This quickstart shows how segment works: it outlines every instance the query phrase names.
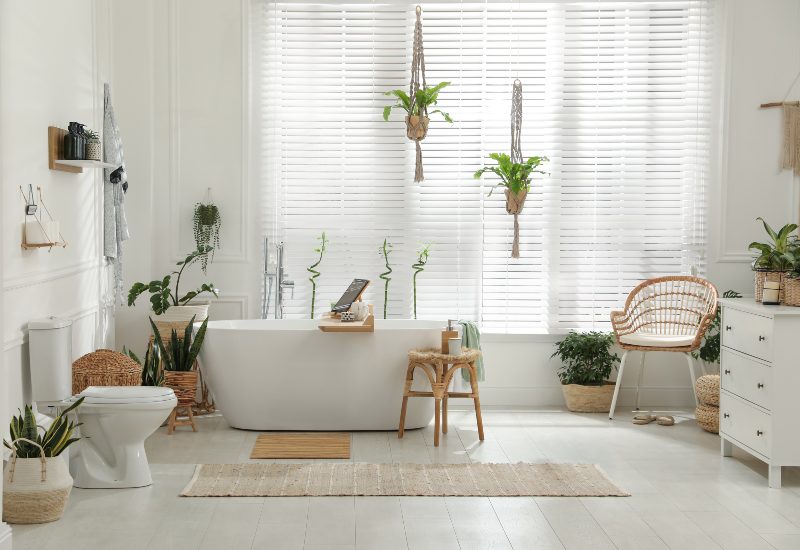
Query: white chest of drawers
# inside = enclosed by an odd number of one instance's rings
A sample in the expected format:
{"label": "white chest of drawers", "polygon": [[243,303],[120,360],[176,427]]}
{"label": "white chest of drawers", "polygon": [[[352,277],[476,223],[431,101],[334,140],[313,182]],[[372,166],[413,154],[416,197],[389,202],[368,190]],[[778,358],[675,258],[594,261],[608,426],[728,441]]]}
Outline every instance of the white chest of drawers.
{"label": "white chest of drawers", "polygon": [[732,444],[769,464],[769,487],[781,487],[781,466],[800,466],[800,330],[800,307],[762,305],[749,298],[720,300],[722,309],[720,372],[721,391],[720,400],[720,431],[722,456],[731,456]]}

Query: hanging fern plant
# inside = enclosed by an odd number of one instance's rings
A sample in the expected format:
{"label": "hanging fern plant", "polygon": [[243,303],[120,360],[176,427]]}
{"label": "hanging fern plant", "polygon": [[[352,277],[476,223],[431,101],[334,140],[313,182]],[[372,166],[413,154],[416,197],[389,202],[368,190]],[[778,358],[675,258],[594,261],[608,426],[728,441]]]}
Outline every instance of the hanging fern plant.
{"label": "hanging fern plant", "polygon": [[[213,262],[214,251],[219,248],[220,239],[219,235],[221,227],[221,217],[219,209],[213,202],[210,197],[210,189],[205,200],[196,204],[194,208],[193,221],[193,232],[195,241],[198,249],[204,248],[209,246],[213,247],[210,256],[210,260]],[[206,273],[210,255],[206,255],[200,258],[202,273]]]}

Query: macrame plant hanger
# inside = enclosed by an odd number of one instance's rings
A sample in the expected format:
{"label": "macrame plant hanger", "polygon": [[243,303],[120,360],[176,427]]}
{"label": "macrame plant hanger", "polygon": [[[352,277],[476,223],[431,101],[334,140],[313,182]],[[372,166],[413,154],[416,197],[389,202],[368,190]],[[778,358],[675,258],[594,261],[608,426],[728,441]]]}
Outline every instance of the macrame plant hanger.
{"label": "macrame plant hanger", "polygon": [[[522,104],[522,82],[516,78],[513,84],[511,116],[511,150],[510,155],[512,163],[523,163],[523,158],[521,148]],[[514,230],[511,256],[514,258],[520,258],[519,247],[519,225],[518,216],[522,211],[527,194],[527,190],[523,188],[517,194],[508,188],[505,190],[506,202],[506,212],[514,216]]]}
{"label": "macrame plant hanger", "polygon": [[[416,102],[416,98],[421,84],[424,90],[427,86],[426,81],[421,16],[422,10],[421,6],[417,5],[413,41],[413,52],[409,96],[412,109]],[[422,157],[422,152],[420,143],[426,136],[429,124],[427,105],[415,115],[406,116],[407,137],[414,142],[416,147],[415,182],[420,182],[424,180]]]}

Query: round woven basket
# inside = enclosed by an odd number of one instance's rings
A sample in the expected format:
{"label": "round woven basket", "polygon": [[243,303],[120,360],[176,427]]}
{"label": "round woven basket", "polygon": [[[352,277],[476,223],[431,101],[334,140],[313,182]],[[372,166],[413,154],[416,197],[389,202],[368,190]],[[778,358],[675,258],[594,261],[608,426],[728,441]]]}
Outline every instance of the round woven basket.
{"label": "round woven basket", "polygon": [[198,381],[198,371],[165,371],[164,376],[165,380],[164,385],[172,389],[176,396],[180,405],[184,406],[193,404],[195,400]]}
{"label": "round woven basket", "polygon": [[711,433],[719,433],[719,408],[711,405],[699,404],[695,411],[696,420],[698,425],[704,430]]}
{"label": "round woven basket", "polygon": [[408,139],[414,141],[418,141],[422,140],[426,137],[429,125],[429,117],[410,116],[406,116],[405,119]]}
{"label": "round woven basket", "polygon": [[779,299],[779,303],[784,303],[785,297],[785,286],[784,282],[787,278],[785,272],[779,271],[755,271],[754,279],[755,283],[755,300],[760,303],[762,301],[763,295],[764,283],[767,281],[780,282]]}
{"label": "round woven basket", "polygon": [[785,277],[783,283],[782,291],[784,296],[783,303],[789,306],[800,306],[800,279]]}
{"label": "round woven basket", "polygon": [[720,402],[720,375],[704,375],[698,379],[695,386],[698,399],[701,404],[718,407]]}
{"label": "round woven basket", "polygon": [[587,386],[575,384],[566,384],[561,386],[568,410],[573,412],[596,413],[609,412],[614,389],[614,384],[610,382],[605,382],[601,385],[595,386]]}
{"label": "round woven basket", "polygon": [[77,395],[90,386],[137,386],[141,384],[142,366],[126,355],[107,349],[98,349],[79,358],[72,364],[72,395]]}

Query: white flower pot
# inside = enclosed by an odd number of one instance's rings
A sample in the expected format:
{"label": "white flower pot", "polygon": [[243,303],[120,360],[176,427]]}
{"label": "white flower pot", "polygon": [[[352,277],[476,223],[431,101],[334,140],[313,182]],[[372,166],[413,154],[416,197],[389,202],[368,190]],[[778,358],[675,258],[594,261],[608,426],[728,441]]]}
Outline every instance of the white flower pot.
{"label": "white flower pot", "polygon": [[157,316],[154,320],[164,322],[175,323],[184,322],[188,324],[194,315],[196,322],[201,322],[208,317],[209,303],[205,304],[196,304],[180,306],[173,306],[161,315]]}
{"label": "white flower pot", "polygon": [[18,458],[12,456],[4,470],[3,501],[3,521],[13,524],[31,524],[55,521],[61,517],[70,493],[73,483],[68,467],[61,456],[46,458]]}

